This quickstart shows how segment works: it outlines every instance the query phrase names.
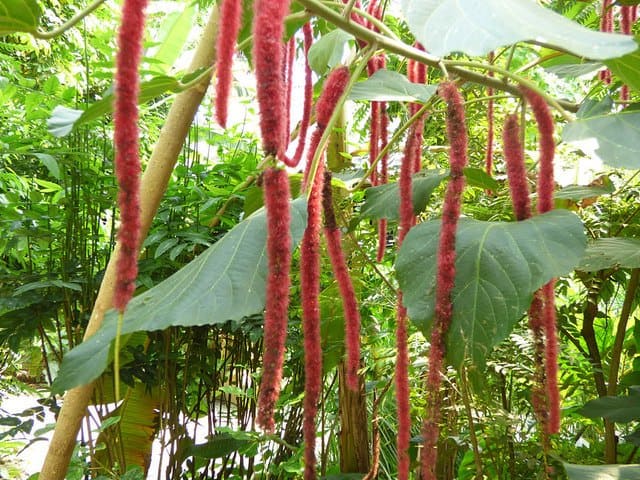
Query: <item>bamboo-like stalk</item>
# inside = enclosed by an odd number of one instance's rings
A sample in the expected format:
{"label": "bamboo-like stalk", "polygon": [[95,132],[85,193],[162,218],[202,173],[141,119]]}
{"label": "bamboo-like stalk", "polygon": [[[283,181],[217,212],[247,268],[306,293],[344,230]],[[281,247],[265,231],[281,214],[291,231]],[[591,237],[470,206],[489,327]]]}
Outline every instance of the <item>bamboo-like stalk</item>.
{"label": "bamboo-like stalk", "polygon": [[[166,121],[141,180],[140,202],[141,206],[141,241],[146,237],[165,191],[193,119],[209,85],[210,76],[199,84],[177,96],[167,116]],[[93,393],[94,384],[90,383],[70,390],[66,393],[53,436],[39,478],[43,480],[64,480],[80,427]],[[116,245],[105,272],[84,337],[85,340],[97,332],[102,324],[105,314],[111,307],[115,284],[116,260],[120,248]],[[215,44],[218,16],[217,8],[214,7],[202,35],[190,67],[191,71],[212,65],[215,61],[216,52]]]}

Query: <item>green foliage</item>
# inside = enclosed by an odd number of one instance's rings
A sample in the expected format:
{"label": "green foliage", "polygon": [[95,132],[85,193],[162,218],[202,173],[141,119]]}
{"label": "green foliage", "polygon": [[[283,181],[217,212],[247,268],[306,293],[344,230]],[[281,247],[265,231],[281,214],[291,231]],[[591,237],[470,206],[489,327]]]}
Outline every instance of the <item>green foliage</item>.
{"label": "green foliage", "polygon": [[[461,366],[467,357],[476,368],[482,370],[491,348],[506,338],[515,324],[529,307],[533,293],[553,278],[569,273],[578,263],[585,246],[585,240],[582,223],[574,214],[564,211],[554,211],[525,221],[512,223],[484,222],[461,218],[456,237],[456,283],[453,293],[453,317],[446,341],[447,360],[455,367]],[[435,283],[440,221],[427,221],[413,228],[407,236],[398,255],[396,267],[400,287],[404,293],[404,302],[411,320],[424,331],[428,331],[435,312]]]}
{"label": "green foliage", "polygon": [[[562,48],[576,55],[599,60],[618,57],[637,49],[637,44],[629,37],[608,35],[591,31],[536,3],[525,0],[513,0],[506,4],[500,0],[489,0],[480,4],[472,0],[455,1],[451,0],[425,2],[418,0],[403,0],[402,8],[410,28],[418,40],[424,45],[428,45],[431,53],[438,56],[445,56],[455,52],[462,52],[474,56],[485,55],[496,48],[521,41],[529,41],[534,40]],[[455,11],[460,15],[451,15]]]}
{"label": "green foliage", "polygon": [[386,69],[379,69],[370,77],[363,81],[356,84],[351,91],[348,98],[352,100],[387,101],[414,102],[427,102],[436,92],[436,85],[420,85],[409,81],[406,76]]}

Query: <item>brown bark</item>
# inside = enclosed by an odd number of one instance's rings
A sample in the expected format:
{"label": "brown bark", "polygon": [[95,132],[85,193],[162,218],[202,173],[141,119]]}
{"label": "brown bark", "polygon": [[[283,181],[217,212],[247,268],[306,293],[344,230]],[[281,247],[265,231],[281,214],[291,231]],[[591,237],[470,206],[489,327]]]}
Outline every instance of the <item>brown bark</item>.
{"label": "brown bark", "polygon": [[367,413],[366,398],[363,378],[359,375],[359,390],[355,392],[346,387],[346,370],[343,363],[339,367],[339,398],[341,431],[340,436],[340,472],[345,473],[368,473],[370,466],[370,456]]}
{"label": "brown bark", "polygon": [[[165,191],[174,167],[195,114],[209,85],[210,75],[199,84],[177,96],[169,112],[165,123],[141,181],[141,241],[145,238]],[[39,478],[43,480],[64,480],[76,442],[76,438],[93,393],[94,384],[90,383],[70,390],[66,393],[53,436]],[[84,337],[86,339],[94,334],[102,324],[105,313],[111,308],[115,281],[115,264],[119,249],[117,245],[108,264]],[[213,65],[215,60],[215,42],[218,19],[217,10],[214,6],[190,67],[191,71]]]}

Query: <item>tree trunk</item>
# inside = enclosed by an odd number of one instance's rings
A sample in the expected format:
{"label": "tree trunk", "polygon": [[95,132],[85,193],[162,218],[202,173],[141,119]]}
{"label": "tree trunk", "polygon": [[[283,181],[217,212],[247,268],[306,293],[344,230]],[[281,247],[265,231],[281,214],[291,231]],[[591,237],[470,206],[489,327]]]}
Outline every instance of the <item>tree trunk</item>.
{"label": "tree trunk", "polygon": [[370,468],[370,452],[366,399],[363,376],[359,376],[359,392],[352,392],[346,385],[346,368],[342,363],[339,367],[339,399],[340,421],[341,428],[339,444],[340,448],[340,472],[345,473],[367,473]]}
{"label": "tree trunk", "polygon": [[[211,77],[207,76],[200,84],[177,96],[169,112],[167,119],[141,181],[141,242],[145,238],[165,191],[194,116],[206,92]],[[61,480],[65,477],[80,427],[93,393],[93,382],[73,389],[66,393],[53,436],[39,478],[43,480]],[[84,337],[86,339],[94,334],[101,326],[105,312],[111,308],[115,283],[116,263],[119,249],[117,245],[108,264]],[[215,61],[215,42],[218,20],[217,10],[214,6],[190,67],[191,71],[212,66]]]}

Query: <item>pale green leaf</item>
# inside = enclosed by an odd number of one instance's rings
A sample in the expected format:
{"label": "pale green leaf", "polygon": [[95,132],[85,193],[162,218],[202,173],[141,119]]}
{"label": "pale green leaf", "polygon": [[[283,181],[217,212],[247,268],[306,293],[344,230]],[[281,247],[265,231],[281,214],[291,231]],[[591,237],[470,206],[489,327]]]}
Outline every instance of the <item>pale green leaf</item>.
{"label": "pale green leaf", "polygon": [[313,71],[321,75],[337,65],[341,62],[345,48],[350,40],[354,40],[351,35],[339,29],[336,29],[323,36],[310,47],[308,57],[309,64]]}
{"label": "pale green leaf", "polygon": [[[398,182],[387,184],[369,188],[365,191],[365,201],[361,209],[360,215],[363,217],[379,219],[385,218],[394,221],[399,219],[399,214],[400,200]],[[447,176],[447,174],[435,171],[427,171],[413,175],[412,188],[412,193],[414,213],[418,214],[424,210],[432,193]]]}
{"label": "pale green leaf", "polygon": [[606,164],[616,168],[624,168],[635,169],[640,168],[640,144],[637,140],[640,136],[640,111],[624,111],[616,114],[600,116],[594,116],[577,120],[566,125],[562,133],[562,137],[564,141],[574,144],[586,153],[593,155],[599,158]]}
{"label": "pale green leaf", "polygon": [[579,465],[563,463],[567,476],[569,480],[640,480],[640,465]]}
{"label": "pale green leaf", "polygon": [[[192,326],[224,323],[228,321],[239,321],[246,317],[260,313],[264,309],[267,268],[265,247],[266,239],[266,220],[265,211],[261,210],[238,224],[220,240],[183,268],[151,289],[133,298],[125,312],[122,333],[124,335],[139,331],[163,330],[171,326]],[[58,375],[52,387],[53,391],[60,392],[91,381],[98,377],[108,365],[111,343],[115,337],[117,313],[114,309],[107,313],[102,327],[97,333],[65,355]],[[306,202],[302,198],[291,203],[291,229],[294,246],[299,241],[306,224]]]}
{"label": "pale green leaf", "polygon": [[605,63],[613,73],[634,90],[640,90],[640,49],[633,52],[622,57],[605,61]]}
{"label": "pale green leaf", "polygon": [[438,87],[434,85],[424,85],[411,82],[402,74],[384,69],[380,69],[370,77],[364,81],[356,83],[349,94],[349,100],[356,100],[391,101],[419,102],[426,103],[435,93]]}
{"label": "pale green leaf", "polygon": [[[569,211],[556,210],[521,222],[485,222],[468,219],[460,219],[456,241],[456,282],[453,294],[454,313],[451,326],[448,332],[446,349],[448,362],[457,367],[468,357],[480,370],[492,348],[507,337],[515,324],[529,307],[533,293],[552,278],[568,274],[578,264],[586,244],[582,221]],[[396,269],[399,283],[410,318],[423,331],[429,331],[434,314],[437,254],[441,221],[426,222],[415,227],[409,232],[398,254]]]}
{"label": "pale green leaf", "polygon": [[195,4],[188,4],[180,11],[171,13],[164,18],[158,33],[160,45],[154,48],[147,54],[160,63],[161,67],[162,73],[167,73],[181,54],[185,43],[193,26],[196,12]]}
{"label": "pale green leaf", "polygon": [[580,263],[576,268],[585,271],[596,271],[614,268],[640,268],[640,239],[617,237],[611,238],[600,238],[590,243],[585,251]]}
{"label": "pale green leaf", "polygon": [[605,418],[611,421],[621,423],[626,423],[640,419],[640,387],[630,388],[630,395],[626,396],[606,396],[594,399],[586,403],[578,412],[582,415],[589,418]]}
{"label": "pale green leaf", "polygon": [[37,29],[39,23],[39,19],[42,12],[38,4],[35,0],[0,0],[0,35],[4,35],[16,32],[25,32],[34,33]]}
{"label": "pale green leaf", "polygon": [[402,11],[412,32],[420,42],[428,48],[429,52],[437,56],[445,56],[455,52],[461,52],[473,56],[485,55],[499,47],[523,41],[534,41],[557,47],[581,57],[599,60],[619,57],[636,50],[637,45],[631,36],[598,32],[586,28],[531,0],[402,0]]}

